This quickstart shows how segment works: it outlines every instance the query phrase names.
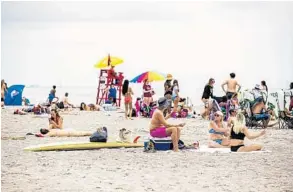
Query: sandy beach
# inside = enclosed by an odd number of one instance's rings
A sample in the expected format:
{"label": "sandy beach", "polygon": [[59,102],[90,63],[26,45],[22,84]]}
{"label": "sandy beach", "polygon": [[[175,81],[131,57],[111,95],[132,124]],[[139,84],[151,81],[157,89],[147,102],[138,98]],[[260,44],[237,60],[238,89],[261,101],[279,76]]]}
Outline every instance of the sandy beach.
{"label": "sandy beach", "polygon": [[[2,191],[8,192],[13,191],[135,191],[272,191],[293,191],[293,172],[292,161],[293,131],[270,128],[265,136],[254,141],[265,145],[265,149],[271,152],[241,154],[221,153],[199,153],[192,150],[186,150],[176,153],[169,151],[158,151],[154,153],[144,153],[143,148],[129,149],[111,149],[59,152],[26,152],[22,149],[32,145],[67,141],[88,141],[89,137],[77,138],[39,138],[32,136],[27,136],[25,140],[2,140],[1,164],[2,168]],[[149,119],[138,118],[131,120],[123,120],[123,113],[111,112],[111,116],[107,116],[102,112],[78,112],[78,115],[64,115],[64,127],[78,130],[93,131],[99,126],[103,125],[107,127],[109,131],[110,141],[114,141],[118,134],[118,130],[123,127],[132,130],[134,134],[143,136],[147,135]],[[12,109],[2,109],[2,136],[24,136],[29,132],[38,132],[39,129],[47,126],[48,122],[46,118],[34,118],[30,115],[22,116],[12,114]],[[169,121],[177,121],[186,122],[181,138],[186,144],[191,143],[196,139],[200,141],[200,145],[207,145],[207,123],[199,119],[178,119]],[[137,129],[146,130],[137,132]]]}

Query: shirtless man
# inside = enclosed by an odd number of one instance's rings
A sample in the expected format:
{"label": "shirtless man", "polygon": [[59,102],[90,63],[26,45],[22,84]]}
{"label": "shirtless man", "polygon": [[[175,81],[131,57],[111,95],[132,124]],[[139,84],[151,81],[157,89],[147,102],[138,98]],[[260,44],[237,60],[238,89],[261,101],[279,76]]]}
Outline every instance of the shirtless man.
{"label": "shirtless man", "polygon": [[171,136],[172,141],[173,145],[173,150],[176,152],[180,151],[179,150],[178,146],[178,142],[180,138],[180,134],[181,130],[185,125],[185,123],[177,124],[169,124],[166,120],[172,115],[168,114],[165,118],[163,114],[163,113],[168,107],[168,103],[167,99],[164,97],[158,100],[158,107],[153,114],[150,124],[150,134],[152,137],[163,138],[170,136]]}
{"label": "shirtless man", "polygon": [[[230,73],[230,79],[225,81],[222,85],[222,88],[229,100],[230,99],[231,99],[234,94],[240,91],[241,87],[238,83],[236,79],[235,81],[235,75],[236,77],[235,73]],[[227,90],[225,90],[224,86],[227,85]],[[238,86],[238,91],[236,91],[236,86]]]}
{"label": "shirtless man", "polygon": [[264,120],[263,123],[263,127],[266,128],[267,128],[268,124],[270,120],[270,115],[267,113],[263,111],[267,111],[267,109],[263,101],[262,101],[258,103],[253,106],[252,111],[253,114],[256,118],[261,115]]}
{"label": "shirtless man", "polygon": [[82,131],[69,130],[63,129],[65,130],[55,129],[40,129],[40,133],[42,134],[41,137],[45,136],[54,137],[76,137],[91,136],[93,133],[94,132]]}
{"label": "shirtless man", "polygon": [[6,84],[3,78],[1,81],[1,107],[4,107],[4,104],[5,92],[7,92],[7,89]]}

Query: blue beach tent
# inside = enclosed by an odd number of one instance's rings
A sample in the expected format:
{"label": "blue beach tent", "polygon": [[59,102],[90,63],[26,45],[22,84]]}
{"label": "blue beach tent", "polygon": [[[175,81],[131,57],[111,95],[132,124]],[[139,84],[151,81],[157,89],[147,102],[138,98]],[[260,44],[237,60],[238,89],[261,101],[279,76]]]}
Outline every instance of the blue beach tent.
{"label": "blue beach tent", "polygon": [[5,94],[5,98],[4,102],[6,106],[9,106],[22,105],[22,93],[25,86],[26,85],[13,85],[8,88],[6,93]]}

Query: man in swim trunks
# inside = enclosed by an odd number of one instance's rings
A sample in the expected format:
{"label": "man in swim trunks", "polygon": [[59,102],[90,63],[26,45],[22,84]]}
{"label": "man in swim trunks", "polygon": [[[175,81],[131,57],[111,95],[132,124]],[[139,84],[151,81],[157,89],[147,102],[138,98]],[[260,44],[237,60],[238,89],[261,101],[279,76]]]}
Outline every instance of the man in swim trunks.
{"label": "man in swim trunks", "polygon": [[[230,73],[230,79],[225,81],[222,85],[222,88],[229,100],[230,99],[231,99],[233,95],[240,91],[241,87],[235,79],[236,76],[235,73]],[[227,85],[227,90],[225,90],[224,86]],[[236,92],[236,86],[238,86],[238,90]]]}
{"label": "man in swim trunks", "polygon": [[167,99],[164,97],[158,100],[158,107],[153,114],[150,125],[150,135],[153,137],[163,138],[166,137],[171,136],[172,141],[173,145],[173,150],[178,153],[178,142],[180,138],[180,134],[181,130],[185,125],[185,123],[183,123],[176,125],[168,124],[166,120],[170,117],[170,113],[165,117],[164,118],[163,112],[168,109],[168,104]]}

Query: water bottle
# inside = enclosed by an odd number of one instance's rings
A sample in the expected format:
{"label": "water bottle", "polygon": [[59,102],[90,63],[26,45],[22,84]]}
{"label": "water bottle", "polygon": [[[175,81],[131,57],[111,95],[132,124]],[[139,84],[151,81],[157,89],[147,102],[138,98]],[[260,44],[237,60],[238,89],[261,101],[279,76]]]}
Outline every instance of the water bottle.
{"label": "water bottle", "polygon": [[150,137],[144,137],[144,149],[147,150],[148,150],[149,146],[150,139],[148,138]]}

